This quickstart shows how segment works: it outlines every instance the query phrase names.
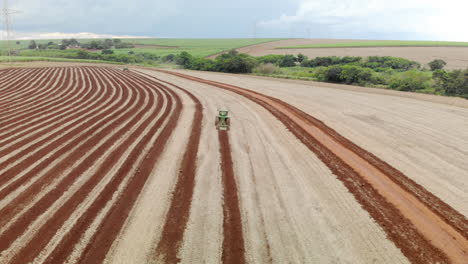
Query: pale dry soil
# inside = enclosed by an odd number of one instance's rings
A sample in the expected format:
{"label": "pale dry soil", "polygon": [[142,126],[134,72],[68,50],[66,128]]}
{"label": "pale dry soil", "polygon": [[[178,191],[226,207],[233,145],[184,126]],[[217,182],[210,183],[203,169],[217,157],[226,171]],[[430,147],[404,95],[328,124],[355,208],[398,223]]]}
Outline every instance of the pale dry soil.
{"label": "pale dry soil", "polygon": [[323,121],[328,125],[355,143],[379,157],[427,189],[464,215],[468,215],[468,154],[468,100],[463,99],[401,92],[342,85],[332,85],[312,82],[285,80],[251,76],[191,71],[183,71],[184,73],[203,78],[227,83],[267,94],[280,99]]}
{"label": "pale dry soil", "polygon": [[189,223],[180,254],[183,263],[219,263],[220,257],[222,234],[222,190],[218,148],[214,119],[217,108],[228,108],[232,117],[232,128],[229,133],[233,157],[234,167],[239,194],[247,262],[252,263],[267,263],[271,260],[276,263],[407,263],[406,259],[392,243],[385,238],[385,233],[381,229],[360,206],[342,184],[319,159],[287,130],[284,125],[263,108],[239,95],[206,85],[165,74],[148,71],[144,72],[188,89],[203,102],[205,118],[200,147],[199,167]]}
{"label": "pale dry soil", "polygon": [[272,54],[278,54],[282,55],[291,54],[296,55],[301,53],[311,58],[327,56],[359,56],[363,57],[372,56],[388,56],[401,57],[416,61],[422,64],[423,66],[428,67],[427,63],[435,59],[441,59],[447,62],[446,69],[463,69],[468,68],[468,47],[374,47],[352,48],[320,48],[298,49],[276,49],[281,47],[321,44],[331,43],[361,41],[359,40],[317,39],[294,39],[290,40],[283,40],[254,45],[238,49],[239,52],[246,53],[253,56],[262,56]]}

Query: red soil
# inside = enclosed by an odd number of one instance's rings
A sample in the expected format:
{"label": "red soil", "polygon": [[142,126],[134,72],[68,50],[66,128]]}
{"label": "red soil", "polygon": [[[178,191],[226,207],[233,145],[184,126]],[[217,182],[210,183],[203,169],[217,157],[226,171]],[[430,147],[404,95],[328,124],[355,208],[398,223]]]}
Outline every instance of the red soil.
{"label": "red soil", "polygon": [[223,208],[224,217],[223,220],[223,228],[224,234],[222,258],[222,263],[241,264],[246,263],[245,256],[245,251],[242,226],[242,222],[240,210],[237,185],[235,179],[228,132],[226,131],[219,131],[218,135],[220,144],[221,164],[221,168],[223,176],[223,195],[224,199]]}

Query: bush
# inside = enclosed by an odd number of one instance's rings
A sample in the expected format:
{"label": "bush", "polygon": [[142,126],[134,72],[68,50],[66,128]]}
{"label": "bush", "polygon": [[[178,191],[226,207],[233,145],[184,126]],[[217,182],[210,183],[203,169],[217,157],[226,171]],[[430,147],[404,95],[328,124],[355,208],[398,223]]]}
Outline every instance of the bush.
{"label": "bush", "polygon": [[438,89],[443,91],[446,95],[468,97],[468,69],[464,70],[465,71],[459,70],[455,70],[447,72],[443,70],[438,70],[433,73],[433,77],[437,83]]}
{"label": "bush", "polygon": [[278,65],[281,67],[292,67],[296,66],[296,58],[292,55],[285,55],[279,60]]}
{"label": "bush", "polygon": [[369,56],[367,60],[367,62],[362,63],[361,66],[375,69],[376,68],[393,68],[391,69],[406,71],[412,69],[416,69],[420,68],[420,64],[414,61],[408,60],[403,58],[386,56],[380,57],[382,56]]}
{"label": "bush", "polygon": [[257,57],[257,61],[260,63],[265,64],[271,63],[269,64],[274,64],[278,65],[281,60],[283,59],[284,55],[267,55],[265,56]]}
{"label": "bush", "polygon": [[33,40],[31,40],[29,45],[28,48],[31,49],[36,49],[37,47],[37,43]]}
{"label": "bush", "polygon": [[114,51],[109,49],[104,49],[106,50],[102,50],[101,53],[101,54],[106,55],[110,54],[114,54]]}
{"label": "bush", "polygon": [[163,62],[173,62],[175,58],[175,55],[173,54],[169,54],[167,55],[162,57],[161,60]]}
{"label": "bush", "polygon": [[436,59],[430,62],[429,63],[429,64],[431,71],[439,70],[443,69],[446,64],[447,63],[443,60],[439,59]]}
{"label": "bush", "polygon": [[308,58],[308,57],[302,54],[298,54],[297,57],[296,61],[300,63],[302,63],[302,62],[307,60]]}
{"label": "bush", "polygon": [[281,72],[281,69],[277,66],[271,63],[266,63],[268,64],[261,64],[254,68],[253,71],[253,72],[263,74],[267,74],[265,75],[272,74],[277,74]]}
{"label": "bush", "polygon": [[317,57],[314,59],[308,60],[304,60],[301,62],[301,66],[304,67],[325,67],[333,65],[345,64],[354,63],[360,62],[363,59],[360,57],[352,57],[348,56],[342,57],[332,56],[328,56],[330,57]]}
{"label": "bush", "polygon": [[342,70],[340,76],[340,81],[345,83],[348,84],[361,84],[363,85],[371,81],[373,74],[372,70],[352,65],[343,65],[345,66],[341,66]]}
{"label": "bush", "polygon": [[423,73],[415,70],[411,70],[403,73],[397,76],[395,76],[390,79],[389,86],[392,89],[403,91],[415,91],[425,89],[429,87],[428,81],[430,80],[430,77]]}
{"label": "bush", "polygon": [[233,50],[228,53],[223,54],[219,56],[215,59],[215,70],[217,71],[231,73],[251,73],[253,69],[257,64],[256,59],[246,54],[239,54],[237,51]]}

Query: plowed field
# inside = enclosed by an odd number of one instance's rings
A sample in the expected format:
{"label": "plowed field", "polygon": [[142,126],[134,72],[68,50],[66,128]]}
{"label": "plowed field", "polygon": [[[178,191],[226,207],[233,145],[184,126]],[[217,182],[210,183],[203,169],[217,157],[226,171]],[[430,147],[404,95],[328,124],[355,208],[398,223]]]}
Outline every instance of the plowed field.
{"label": "plowed field", "polygon": [[[0,70],[0,263],[338,263],[465,263],[468,259],[468,185],[468,135],[460,132],[468,129],[468,108],[459,107],[399,97],[325,88],[314,89],[305,85],[237,76],[140,69],[124,72],[113,67],[74,66],[70,67],[27,68]],[[230,131],[216,131],[213,120],[218,108],[229,108],[232,119]],[[408,145],[403,149],[397,148],[405,141]],[[452,124],[450,131],[440,127]],[[345,119],[337,113],[349,113]],[[365,118],[365,112],[375,118]]]}

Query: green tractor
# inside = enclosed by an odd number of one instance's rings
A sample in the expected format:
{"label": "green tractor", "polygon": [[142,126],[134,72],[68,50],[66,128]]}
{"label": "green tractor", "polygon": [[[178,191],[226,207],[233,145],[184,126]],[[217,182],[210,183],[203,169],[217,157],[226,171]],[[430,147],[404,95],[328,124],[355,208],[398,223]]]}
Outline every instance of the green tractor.
{"label": "green tractor", "polygon": [[219,114],[216,116],[215,123],[217,130],[224,130],[229,131],[230,127],[230,117],[228,117],[228,112],[230,111],[224,110],[218,110]]}

